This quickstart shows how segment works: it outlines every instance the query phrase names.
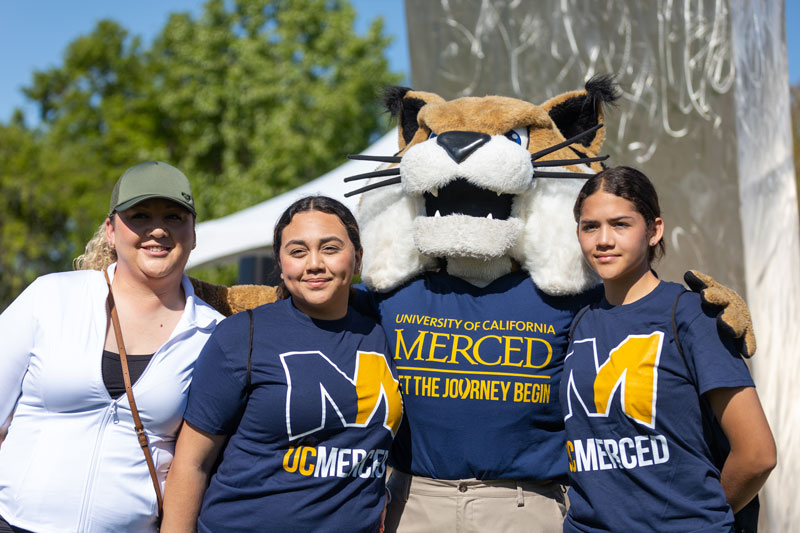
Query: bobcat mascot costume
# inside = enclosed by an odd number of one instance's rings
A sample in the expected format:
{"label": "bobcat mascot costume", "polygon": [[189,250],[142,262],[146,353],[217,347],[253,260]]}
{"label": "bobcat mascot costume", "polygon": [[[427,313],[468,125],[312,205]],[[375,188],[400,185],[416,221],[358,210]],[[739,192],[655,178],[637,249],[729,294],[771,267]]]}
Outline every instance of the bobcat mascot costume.
{"label": "bobcat mascot costume", "polygon": [[[571,322],[578,310],[598,295],[597,280],[582,259],[571,209],[584,178],[602,169],[603,106],[616,100],[616,89],[610,77],[590,79],[584,90],[561,94],[540,105],[498,96],[445,100],[434,94],[401,88],[390,89],[385,96],[386,107],[398,121],[399,152],[391,157],[360,157],[385,163],[388,168],[346,179],[363,185],[348,194],[362,194],[359,213],[364,248],[363,277],[366,287],[355,289],[351,303],[380,320],[388,336],[404,393],[405,419],[395,441],[387,529],[403,531],[560,531],[565,508],[564,484],[568,467],[557,391]],[[228,314],[273,299],[272,289],[255,287],[224,288],[204,285],[197,292]],[[746,309],[729,291],[715,286],[706,295],[721,305],[747,350],[755,349]]]}

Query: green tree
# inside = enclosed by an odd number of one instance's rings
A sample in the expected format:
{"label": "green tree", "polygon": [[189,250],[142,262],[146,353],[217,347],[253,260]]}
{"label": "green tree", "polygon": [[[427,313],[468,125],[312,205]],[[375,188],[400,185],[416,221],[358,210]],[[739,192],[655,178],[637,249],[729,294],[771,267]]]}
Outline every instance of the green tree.
{"label": "green tree", "polygon": [[88,235],[101,219],[108,206],[99,208],[96,202],[86,200],[95,197],[97,164],[90,155],[60,147],[55,148],[43,137],[16,124],[6,126],[0,125],[0,232],[0,308],[4,307],[31,281],[40,274],[68,268],[71,261],[83,247]]}
{"label": "green tree", "polygon": [[202,213],[216,218],[259,200],[290,190],[334,167],[348,153],[358,152],[381,126],[376,90],[382,85],[398,81],[389,74],[383,52],[389,41],[382,34],[381,22],[375,22],[363,38],[353,32],[354,12],[348,3],[325,0],[290,0],[237,2],[231,10],[223,0],[211,0],[198,21],[184,14],[173,15],[153,47],[152,58],[158,82],[171,90],[154,92],[161,118],[162,146],[169,148],[166,156],[188,172],[202,188],[199,197]]}
{"label": "green tree", "polygon": [[200,219],[220,217],[290,190],[343,162],[345,154],[357,152],[388,126],[377,102],[377,89],[401,78],[389,72],[384,52],[389,42],[378,19],[362,37],[353,30],[354,11],[346,0],[209,0],[198,18],[186,13],[174,13],[149,48],[114,21],[100,21],[92,32],[75,40],[66,48],[61,65],[36,73],[24,94],[38,105],[41,124],[35,131],[26,130],[20,116],[8,125],[0,125],[0,192],[2,199],[0,262],[0,308],[37,274],[66,269],[104,217],[112,184],[124,169],[144,159],[161,159],[182,168],[194,185]]}

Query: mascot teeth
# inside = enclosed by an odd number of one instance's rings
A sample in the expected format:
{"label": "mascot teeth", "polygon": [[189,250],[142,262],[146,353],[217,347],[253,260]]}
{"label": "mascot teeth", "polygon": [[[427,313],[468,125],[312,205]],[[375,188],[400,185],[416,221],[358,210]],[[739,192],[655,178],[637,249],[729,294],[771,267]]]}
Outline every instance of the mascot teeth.
{"label": "mascot teeth", "polygon": [[484,219],[491,214],[491,218],[505,220],[511,216],[512,205],[515,194],[497,193],[475,185],[464,179],[459,178],[440,188],[435,196],[427,191],[423,195],[425,210],[425,215],[429,217],[435,217],[437,212],[442,216],[446,216],[454,214],[461,214]]}

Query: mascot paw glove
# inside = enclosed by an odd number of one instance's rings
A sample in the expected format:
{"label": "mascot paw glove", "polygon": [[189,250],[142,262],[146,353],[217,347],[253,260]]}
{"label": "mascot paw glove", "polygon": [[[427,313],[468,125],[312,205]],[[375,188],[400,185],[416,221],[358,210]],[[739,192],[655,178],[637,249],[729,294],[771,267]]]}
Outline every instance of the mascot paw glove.
{"label": "mascot paw glove", "polygon": [[711,277],[696,270],[690,270],[684,274],[684,280],[692,291],[699,293],[704,304],[712,306],[718,310],[717,321],[719,329],[732,337],[741,355],[748,358],[754,354],[756,349],[756,340],[749,311],[745,302],[735,291],[717,282]]}
{"label": "mascot paw glove", "polygon": [[274,302],[277,298],[275,287],[259,285],[238,285],[231,287],[213,284],[190,277],[196,296],[203,300],[225,316],[229,316],[236,313],[257,307],[264,304]]}

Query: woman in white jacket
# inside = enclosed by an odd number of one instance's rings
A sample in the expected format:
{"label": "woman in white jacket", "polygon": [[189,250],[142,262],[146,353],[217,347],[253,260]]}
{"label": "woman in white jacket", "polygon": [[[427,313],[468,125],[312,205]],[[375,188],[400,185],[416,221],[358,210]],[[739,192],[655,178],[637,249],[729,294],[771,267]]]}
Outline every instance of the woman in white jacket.
{"label": "woman in white jacket", "polygon": [[[136,434],[122,377],[117,340],[111,322],[108,303],[109,287],[102,271],[88,270],[47,275],[35,280],[0,316],[0,421],[14,413],[7,435],[0,448],[0,531],[155,531],[158,510],[154,484]],[[105,240],[117,262],[107,268],[121,329],[135,399],[144,428],[161,490],[173,454],[174,442],[183,414],[195,359],[222,315],[196,297],[184,269],[195,242],[195,209],[187,178],[176,168],[161,162],[146,162],[127,170],[118,181],[112,194],[110,214],[104,225]]]}

